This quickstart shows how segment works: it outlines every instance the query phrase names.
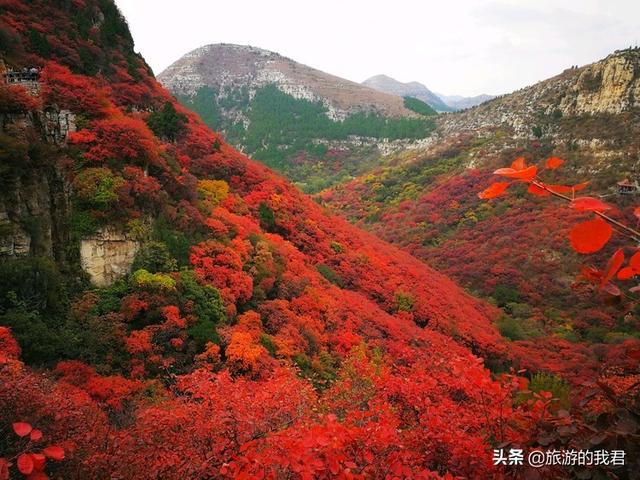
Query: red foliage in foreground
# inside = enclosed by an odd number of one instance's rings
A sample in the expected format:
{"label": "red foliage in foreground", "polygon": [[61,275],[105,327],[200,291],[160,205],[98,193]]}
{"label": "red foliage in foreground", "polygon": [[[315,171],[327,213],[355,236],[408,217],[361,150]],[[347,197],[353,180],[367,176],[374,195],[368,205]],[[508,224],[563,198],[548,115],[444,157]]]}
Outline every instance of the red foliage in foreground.
{"label": "red foliage in foreground", "polygon": [[[167,479],[232,478],[497,478],[507,473],[491,462],[491,448],[501,443],[531,447],[539,444],[538,432],[550,421],[555,404],[551,394],[527,391],[527,382],[513,373],[493,376],[479,356],[494,363],[529,362],[553,371],[562,369],[568,357],[581,376],[595,372],[589,354],[560,341],[540,352],[538,345],[509,345],[493,325],[499,311],[461,291],[454,283],[416,259],[332,216],[283,180],[226,145],[192,114],[186,113],[186,125],[173,142],[162,142],[145,124],[146,115],[170,99],[136,59],[113,10],[105,15],[105,31],[78,31],[68,39],[69,10],[43,0],[28,3],[11,1],[3,21],[15,31],[26,60],[46,61],[26,37],[27,25],[39,27],[57,62],[48,63],[41,80],[44,108],[65,108],[83,117],[85,129],[70,136],[51,161],[74,183],[77,203],[93,221],[139,228],[147,217],[162,217],[169,224],[168,243],[187,242],[189,262],[181,272],[157,249],[148,264],[113,289],[86,291],[75,298],[64,322],[75,321],[96,336],[104,352],[84,352],[92,365],[60,356],[56,367],[33,369],[20,361],[20,348],[7,328],[0,329],[0,430],[16,422],[18,435],[36,424],[42,433],[30,440],[53,442],[42,449],[24,448],[18,437],[0,446],[0,472],[4,477],[15,457],[18,470],[45,478],[43,456],[56,461],[45,464],[54,477]],[[79,52],[65,51],[63,45],[89,47],[98,43],[109,60],[96,78],[74,73],[83,68]],[[87,0],[71,2],[86,15],[112,3]],[[202,198],[201,180],[218,181],[215,198]]]}

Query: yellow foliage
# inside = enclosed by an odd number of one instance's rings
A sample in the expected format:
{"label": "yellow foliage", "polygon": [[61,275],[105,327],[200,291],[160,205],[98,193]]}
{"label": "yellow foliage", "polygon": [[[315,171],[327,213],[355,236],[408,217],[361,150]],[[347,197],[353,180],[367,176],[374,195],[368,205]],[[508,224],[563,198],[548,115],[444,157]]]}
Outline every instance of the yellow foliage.
{"label": "yellow foliage", "polygon": [[198,193],[203,199],[217,205],[225,199],[227,198],[229,191],[229,185],[223,180],[214,180],[207,179],[198,181]]}

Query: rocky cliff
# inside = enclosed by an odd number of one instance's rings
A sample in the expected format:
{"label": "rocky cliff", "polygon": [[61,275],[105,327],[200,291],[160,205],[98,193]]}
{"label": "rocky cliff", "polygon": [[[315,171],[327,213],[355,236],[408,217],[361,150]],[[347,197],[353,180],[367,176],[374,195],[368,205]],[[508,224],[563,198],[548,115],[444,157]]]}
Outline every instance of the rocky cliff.
{"label": "rocky cliff", "polygon": [[[115,229],[103,229],[92,235],[72,239],[70,220],[73,215],[71,203],[72,186],[69,177],[61,173],[50,158],[66,154],[68,134],[76,131],[76,115],[69,110],[61,109],[54,105],[46,108],[26,113],[0,113],[0,134],[7,139],[12,136],[33,142],[31,151],[26,151],[6,149],[0,153],[2,160],[0,199],[0,259],[28,256],[50,257],[66,267],[81,266],[95,285],[105,286],[128,273],[137,249],[137,243]],[[40,94],[39,84],[34,82],[24,86],[26,92],[38,103]],[[79,259],[75,243],[80,242]]]}
{"label": "rocky cliff", "polygon": [[546,134],[560,136],[567,136],[567,119],[589,115],[594,118],[633,111],[640,106],[640,49],[629,49],[615,52],[599,62],[580,67],[572,67],[554,77],[508,95],[491,100],[460,114],[448,115],[441,118],[441,130],[445,135],[463,132],[471,132],[494,127],[505,127],[513,129],[515,136],[522,138],[529,138],[535,133],[533,129],[538,126],[542,131],[537,135]]}

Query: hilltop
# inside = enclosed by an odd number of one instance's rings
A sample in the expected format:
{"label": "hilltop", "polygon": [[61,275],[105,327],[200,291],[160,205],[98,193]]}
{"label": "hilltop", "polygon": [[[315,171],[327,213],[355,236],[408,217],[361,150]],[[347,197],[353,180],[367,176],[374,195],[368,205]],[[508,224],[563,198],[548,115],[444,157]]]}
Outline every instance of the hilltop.
{"label": "hilltop", "polygon": [[211,128],[222,132],[227,140],[245,153],[287,176],[306,192],[314,192],[362,173],[380,164],[380,155],[390,151],[397,151],[423,143],[434,128],[432,117],[436,113],[427,105],[417,100],[409,100],[384,93],[303,65],[276,53],[248,46],[217,44],[199,48],[185,55],[159,75],[158,79],[186,106],[196,111]]}

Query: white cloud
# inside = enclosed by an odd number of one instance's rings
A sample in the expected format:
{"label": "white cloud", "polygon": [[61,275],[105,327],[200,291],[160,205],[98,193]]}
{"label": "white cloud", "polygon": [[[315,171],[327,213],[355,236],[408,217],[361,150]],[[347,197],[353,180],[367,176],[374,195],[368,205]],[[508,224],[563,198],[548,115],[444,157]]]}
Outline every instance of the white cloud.
{"label": "white cloud", "polygon": [[129,21],[137,47],[157,73],[187,52],[204,44],[223,43],[248,44],[276,51],[295,60],[339,76],[358,81],[382,72],[403,81],[420,81],[433,90],[449,94],[505,93],[553,75],[574,64],[582,65],[599,59],[617,49],[640,42],[640,3],[636,0],[517,0],[507,1],[463,0],[432,1],[408,0],[325,0],[321,2],[286,0],[232,0],[225,2],[201,0],[115,0]]}

